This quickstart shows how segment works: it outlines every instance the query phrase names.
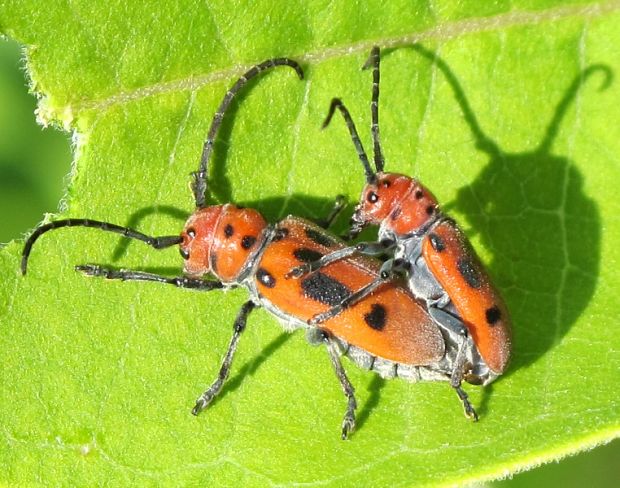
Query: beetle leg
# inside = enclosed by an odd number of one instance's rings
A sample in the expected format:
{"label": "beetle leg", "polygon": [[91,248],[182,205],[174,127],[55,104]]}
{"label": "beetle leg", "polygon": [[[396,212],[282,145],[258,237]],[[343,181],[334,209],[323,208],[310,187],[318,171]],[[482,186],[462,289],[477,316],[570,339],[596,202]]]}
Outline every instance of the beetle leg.
{"label": "beetle leg", "polygon": [[478,421],[478,416],[474,408],[469,401],[467,393],[461,388],[461,383],[463,379],[464,369],[466,359],[465,348],[466,340],[463,340],[458,350],[450,380],[450,384],[455,390],[463,405],[464,411],[466,416],[474,421]]}
{"label": "beetle leg", "polygon": [[285,276],[288,279],[292,278],[297,279],[305,275],[313,272],[333,262],[343,259],[356,253],[357,251],[355,247],[346,247],[344,248],[325,255],[314,261],[304,263],[291,269]]}
{"label": "beetle leg", "polygon": [[448,312],[430,305],[428,309],[431,316],[440,328],[444,329],[448,334],[456,336],[454,340],[458,343],[458,348],[450,378],[450,384],[455,390],[463,405],[465,415],[474,421],[478,421],[478,416],[475,410],[469,401],[468,396],[461,386],[464,374],[464,367],[467,359],[466,354],[466,344],[471,340],[466,327],[461,320]]}
{"label": "beetle leg", "polygon": [[75,270],[83,273],[88,276],[99,277],[103,277],[107,279],[117,279],[123,281],[146,281],[170,284],[180,288],[197,289],[197,290],[206,291],[223,288],[223,284],[219,281],[199,279],[200,278],[191,278],[183,276],[175,277],[171,277],[135,270],[122,269],[118,270],[93,264],[75,265]]}
{"label": "beetle leg", "polygon": [[382,266],[378,277],[366,285],[342,300],[339,304],[334,306],[325,312],[314,315],[308,322],[309,325],[315,326],[328,320],[343,312],[345,310],[366,297],[392,277],[392,270],[393,260],[387,260]]}
{"label": "beetle leg", "polygon": [[341,249],[325,255],[318,259],[292,268],[286,275],[286,279],[294,278],[296,279],[315,271],[327,265],[345,258],[357,253],[374,256],[378,256],[390,250],[393,246],[395,242],[386,240],[379,242],[362,242],[352,246]]}
{"label": "beetle leg", "polygon": [[324,229],[328,229],[345,208],[347,201],[346,197],[343,195],[337,195],[334,203],[333,207],[327,216],[323,219],[319,219],[314,222]]}
{"label": "beetle leg", "polygon": [[343,366],[342,365],[340,359],[341,352],[337,343],[327,331],[321,330],[333,368],[340,383],[343,391],[348,400],[347,407],[342,424],[341,439],[346,440],[348,436],[355,429],[355,411],[357,407],[357,403],[354,394],[355,390],[347,376]]}
{"label": "beetle leg", "polygon": [[460,339],[458,341],[459,345],[463,344],[467,338],[468,334],[467,328],[459,318],[444,310],[435,306],[431,305],[428,308],[429,313],[435,321],[437,325],[450,333],[457,335]]}
{"label": "beetle leg", "polygon": [[211,385],[197,400],[192,412],[193,415],[197,415],[209,405],[212,401],[220,392],[225,381],[228,377],[234,354],[236,350],[240,336],[246,326],[248,314],[257,306],[251,301],[247,301],[242,306],[234,322],[234,331],[225,356],[216,380]]}

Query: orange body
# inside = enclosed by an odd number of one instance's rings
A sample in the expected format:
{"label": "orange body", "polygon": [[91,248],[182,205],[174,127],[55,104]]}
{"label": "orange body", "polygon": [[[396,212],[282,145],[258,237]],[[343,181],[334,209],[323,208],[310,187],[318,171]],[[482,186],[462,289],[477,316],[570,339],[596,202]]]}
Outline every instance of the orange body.
{"label": "orange body", "polygon": [[[354,256],[328,265],[319,272],[300,280],[287,279],[286,274],[294,267],[346,246],[319,226],[302,219],[287,217],[271,230],[258,211],[227,204],[200,209],[188,219],[182,235],[181,253],[185,258],[185,271],[197,277],[211,273],[224,283],[239,284],[252,280],[258,293],[257,302],[267,301],[278,316],[302,323],[338,304],[353,292],[375,280],[379,274],[380,262],[363,256]],[[390,281],[383,284],[372,294],[320,326],[335,336],[373,355],[398,363],[410,365],[432,365],[445,355],[445,343],[439,329],[422,304],[413,297],[406,287],[395,281]]]}
{"label": "orange body", "polygon": [[501,297],[490,281],[489,277],[463,233],[452,220],[444,220],[434,227],[424,239],[422,246],[422,254],[430,270],[439,283],[446,291],[473,339],[480,354],[491,370],[498,374],[503,372],[509,359],[511,347],[510,321],[506,307]]}
{"label": "orange body", "polygon": [[[299,280],[286,279],[285,275],[294,267],[346,246],[316,225],[294,217],[289,217],[277,224],[274,240],[268,244],[258,262],[254,279],[260,296],[288,315],[307,321],[315,314],[324,312],[344,299],[347,295],[371,282],[378,274],[380,265],[377,261],[360,256],[344,259],[326,266],[319,271]],[[445,348],[444,341],[438,328],[426,311],[405,288],[390,280],[372,294],[321,325],[335,336],[376,356],[396,362],[411,365],[426,365],[434,363],[443,357]]]}
{"label": "orange body", "polygon": [[[352,220],[360,228],[369,224],[380,224],[379,240],[393,241],[396,247],[395,256],[408,262],[412,270],[409,280],[414,281],[427,279],[416,274],[415,266],[419,266],[415,243],[421,241],[421,255],[430,273],[449,298],[472,338],[475,345],[486,364],[496,374],[501,374],[506,368],[511,352],[511,326],[508,311],[498,291],[494,288],[488,275],[465,236],[455,223],[442,215],[436,199],[431,192],[415,179],[400,174],[378,172],[374,180],[365,186]],[[425,289],[424,283],[410,287],[418,297],[432,304],[436,297],[415,291]]]}

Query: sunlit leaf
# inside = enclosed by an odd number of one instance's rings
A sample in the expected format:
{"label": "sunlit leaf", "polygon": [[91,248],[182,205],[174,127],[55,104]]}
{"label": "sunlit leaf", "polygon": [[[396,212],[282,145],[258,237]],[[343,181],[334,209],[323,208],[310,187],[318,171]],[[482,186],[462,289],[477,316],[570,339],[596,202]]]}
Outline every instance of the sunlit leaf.
{"label": "sunlit leaf", "polygon": [[27,47],[29,72],[41,99],[40,117],[76,131],[76,159],[65,211],[54,217],[88,217],[133,226],[153,235],[176,234],[194,205],[188,184],[214,111],[230,84],[250,65],[278,55],[301,60],[307,75],[302,82],[288,68],[275,69],[247,87],[224,124],[217,143],[211,183],[216,199],[255,206],[273,221],[289,213],[313,218],[324,215],[339,192],[356,201],[364,177],[344,124],[335,122],[323,132],[320,126],[331,98],[340,95],[352,113],[368,148],[371,74],[360,70],[373,43],[389,48],[382,57],[381,131],[388,169],[419,176],[462,224],[506,298],[514,320],[514,356],[509,372],[489,388],[466,386],[482,418],[476,425],[465,419],[453,392],[444,384],[385,382],[344,362],[360,401],[358,429],[347,443],[338,438],[345,402],[324,350],[307,346],[302,333],[287,335],[264,310],[254,314],[242,339],[230,381],[219,401],[197,418],[189,414],[195,398],[214,378],[231,334],[235,313],[248,294],[242,290],[204,294],[151,284],[107,282],[77,275],[72,265],[87,262],[173,273],[182,266],[177,250],[158,251],[89,229],[58,231],[44,236],[34,248],[27,277],[19,275],[20,242],[0,251],[0,346],[3,377],[0,388],[0,483],[98,484],[253,485],[304,483],[314,485],[386,486],[455,483],[496,477],[610,440],[620,432],[618,295],[620,146],[618,58],[620,3],[570,4],[564,1],[512,1],[508,7],[486,2],[410,2],[251,2],[158,2],[148,7],[139,2],[60,2],[42,6],[30,0],[0,4],[0,30]]}

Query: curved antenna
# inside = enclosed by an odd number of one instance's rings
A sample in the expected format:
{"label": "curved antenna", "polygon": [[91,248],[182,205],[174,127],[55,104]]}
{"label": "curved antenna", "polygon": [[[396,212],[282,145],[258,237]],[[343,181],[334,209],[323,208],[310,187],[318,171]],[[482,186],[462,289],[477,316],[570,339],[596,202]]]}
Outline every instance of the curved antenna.
{"label": "curved antenna", "polygon": [[377,172],[382,172],[384,168],[385,163],[381,148],[379,133],[378,114],[379,116],[379,94],[380,72],[380,47],[374,46],[371,50],[370,56],[362,68],[364,70],[372,67],[373,80],[371,106],[371,118],[372,116],[371,129],[374,149],[374,161]]}
{"label": "curved antenna", "polygon": [[238,92],[248,81],[267,69],[279,66],[288,66],[294,69],[301,80],[305,77],[302,69],[298,63],[287,58],[273,58],[265,61],[253,67],[240,77],[225,95],[212,120],[210,128],[203,149],[198,172],[193,172],[194,180],[192,187],[197,208],[204,208],[206,205],[206,195],[208,187],[207,181],[208,173],[208,164],[212,154],[214,141],[221,124],[224,115],[228,109],[233,99]]}
{"label": "curved antenna", "polygon": [[582,71],[576,76],[558,105],[553,117],[548,126],[544,137],[537,150],[543,153],[548,152],[558,132],[561,121],[565,115],[567,110],[571,103],[575,98],[578,90],[586,82],[589,77],[597,71],[601,71],[605,77],[599,88],[599,92],[605,90],[610,84],[613,78],[612,71],[606,65],[598,64],[593,64]]}
{"label": "curved antenna", "polygon": [[51,230],[66,227],[84,227],[95,228],[106,231],[119,234],[125,237],[141,241],[156,249],[163,249],[181,243],[183,239],[180,235],[155,237],[144,234],[132,229],[105,222],[87,219],[66,219],[51,222],[36,228],[27,240],[22,251],[21,268],[22,275],[26,274],[28,261],[31,250],[34,244],[41,235]]}
{"label": "curved antenna", "polygon": [[361,142],[354,123],[348,110],[339,98],[334,98],[331,102],[328,114],[322,125],[322,129],[326,128],[330,122],[337,107],[339,109],[343,116],[358,154],[358,156],[364,168],[367,183],[371,183],[376,180],[376,176],[371,167],[366,153]]}

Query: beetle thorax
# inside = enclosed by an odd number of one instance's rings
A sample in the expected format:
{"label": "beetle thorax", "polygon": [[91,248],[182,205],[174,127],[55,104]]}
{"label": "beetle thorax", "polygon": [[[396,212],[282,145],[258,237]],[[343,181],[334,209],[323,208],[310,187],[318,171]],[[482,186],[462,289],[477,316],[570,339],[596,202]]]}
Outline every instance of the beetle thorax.
{"label": "beetle thorax", "polygon": [[437,202],[433,194],[416,180],[401,174],[380,172],[376,174],[376,179],[365,186],[352,220],[364,226],[369,224],[378,225],[396,235],[407,235],[413,233],[422,228],[430,221],[435,219],[438,211]]}

